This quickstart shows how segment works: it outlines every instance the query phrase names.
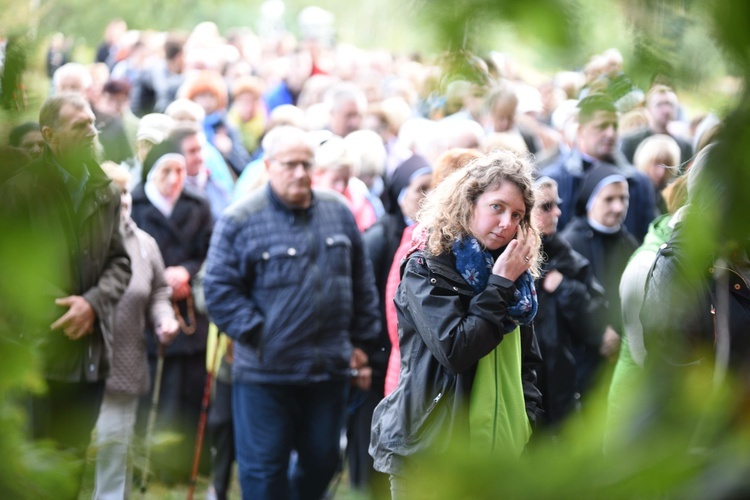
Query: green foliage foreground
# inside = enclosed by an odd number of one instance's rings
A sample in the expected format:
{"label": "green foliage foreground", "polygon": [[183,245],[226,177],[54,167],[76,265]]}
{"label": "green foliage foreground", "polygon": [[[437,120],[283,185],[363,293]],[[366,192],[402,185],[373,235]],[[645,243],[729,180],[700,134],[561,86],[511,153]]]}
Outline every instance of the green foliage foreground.
{"label": "green foliage foreground", "polygon": [[464,448],[450,450],[438,456],[424,457],[411,484],[413,498],[456,499],[539,498],[678,498],[682,499],[746,497],[750,489],[750,428],[746,419],[741,418],[746,402],[737,397],[736,387],[727,380],[715,386],[711,367],[699,364],[688,374],[675,379],[645,377],[633,392],[626,416],[615,422],[607,417],[605,389],[589,400],[590,404],[583,413],[571,420],[558,436],[536,435],[522,458],[501,460],[495,456],[475,454]]}
{"label": "green foliage foreground", "polygon": [[[462,449],[427,461],[415,479],[414,490],[435,498],[702,498],[747,497],[750,486],[750,436],[746,387],[726,380],[715,386],[712,367],[698,366],[688,375],[676,380],[650,373],[636,393],[628,417],[607,430],[605,387],[591,400],[585,412],[568,424],[557,438],[538,437],[521,461],[503,461],[473,455]],[[603,3],[594,22],[581,16],[594,12],[591,3],[560,0],[501,1],[497,2],[436,0],[407,2],[420,27],[429,26],[443,47],[480,52],[488,34],[501,21],[519,33],[536,33],[549,54],[560,54],[566,61],[579,60],[586,28],[606,18],[623,15],[629,27],[634,57],[628,65],[636,80],[664,74],[675,83],[693,83],[711,67],[706,50],[684,53],[691,45],[683,35],[698,26],[714,37],[726,64],[745,82],[750,74],[750,3],[739,0],[713,0],[705,3],[692,0],[637,0]],[[40,389],[39,360],[31,344],[23,344],[0,316],[0,498],[57,498],[71,496],[69,478],[75,465],[47,444],[28,442],[22,393]],[[717,176],[730,188],[711,216],[692,222],[698,252],[711,252],[719,241],[746,239],[750,232],[748,213],[750,132],[750,95],[745,85],[736,108],[726,117],[723,145],[719,147],[714,164]],[[0,308],[33,317],[36,309],[25,298],[35,293],[18,285],[44,261],[28,249],[13,249],[13,235],[3,231],[0,260],[12,256],[17,265],[11,274],[0,276]],[[0,0],[3,33],[21,32],[40,22],[34,15],[46,16],[41,26],[66,16],[50,7],[35,14],[6,0]],[[19,117],[9,114],[2,116],[15,122]]]}

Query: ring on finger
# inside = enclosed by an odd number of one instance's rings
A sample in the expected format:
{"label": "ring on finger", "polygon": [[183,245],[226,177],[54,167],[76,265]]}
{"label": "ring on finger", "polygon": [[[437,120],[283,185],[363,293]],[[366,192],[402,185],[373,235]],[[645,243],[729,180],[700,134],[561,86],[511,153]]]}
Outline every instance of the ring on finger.
{"label": "ring on finger", "polygon": [[529,256],[525,256],[524,259],[527,263],[528,262],[530,261],[530,257]]}

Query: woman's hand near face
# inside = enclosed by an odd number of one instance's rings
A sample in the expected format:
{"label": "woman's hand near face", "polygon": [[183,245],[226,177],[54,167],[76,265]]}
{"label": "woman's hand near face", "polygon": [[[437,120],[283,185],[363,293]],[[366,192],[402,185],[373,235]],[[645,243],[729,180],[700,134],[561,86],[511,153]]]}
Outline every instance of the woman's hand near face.
{"label": "woman's hand near face", "polygon": [[511,240],[493,266],[493,273],[515,282],[522,274],[530,268],[533,248],[533,239],[528,237],[528,230],[519,226],[515,239]]}

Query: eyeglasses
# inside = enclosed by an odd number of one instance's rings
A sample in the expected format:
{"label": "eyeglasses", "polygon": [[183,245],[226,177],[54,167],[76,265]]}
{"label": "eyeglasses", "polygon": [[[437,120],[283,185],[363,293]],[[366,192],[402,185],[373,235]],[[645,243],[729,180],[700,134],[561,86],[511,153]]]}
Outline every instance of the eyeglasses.
{"label": "eyeglasses", "polygon": [[547,212],[551,211],[554,207],[558,207],[562,205],[563,201],[562,199],[558,199],[556,200],[551,200],[547,201],[540,205],[540,207],[543,211]]}
{"label": "eyeglasses", "polygon": [[304,170],[308,171],[312,169],[314,163],[307,161],[299,160],[289,161],[285,161],[273,160],[279,164],[283,167],[288,170],[294,170],[298,166],[302,166]]}

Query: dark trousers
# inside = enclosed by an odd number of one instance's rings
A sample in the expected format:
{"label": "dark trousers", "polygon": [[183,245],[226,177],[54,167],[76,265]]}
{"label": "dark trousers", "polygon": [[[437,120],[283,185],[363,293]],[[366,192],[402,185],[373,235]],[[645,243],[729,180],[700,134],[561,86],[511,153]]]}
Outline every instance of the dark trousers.
{"label": "dark trousers", "polygon": [[77,492],[80,488],[84,470],[85,456],[98,415],[103,397],[105,385],[104,381],[92,383],[78,382],[72,383],[47,380],[48,392],[41,396],[34,396],[31,400],[31,420],[33,439],[51,439],[59,449],[71,452],[80,463],[73,480],[77,482]]}
{"label": "dark trousers", "polygon": [[374,379],[371,390],[367,391],[352,389],[349,399],[349,405],[347,427],[347,459],[350,484],[352,488],[373,499],[390,498],[389,490],[388,475],[375,471],[373,467],[373,459],[369,454],[369,447],[373,412],[378,403],[382,400],[384,380]]}
{"label": "dark trousers", "polygon": [[218,500],[226,500],[231,476],[232,466],[235,460],[235,451],[232,412],[232,385],[217,379],[215,385],[212,400],[208,415],[208,428],[211,444],[211,452],[213,471],[213,478],[212,482]]}
{"label": "dark trousers", "polygon": [[[324,495],[329,483],[336,471],[340,460],[340,438],[345,410],[347,387],[347,381],[333,381],[296,385],[252,384],[235,381],[233,383],[233,408],[237,457],[243,498],[256,500],[295,499],[318,500]],[[289,457],[294,449],[297,453],[297,461],[289,471]]]}

